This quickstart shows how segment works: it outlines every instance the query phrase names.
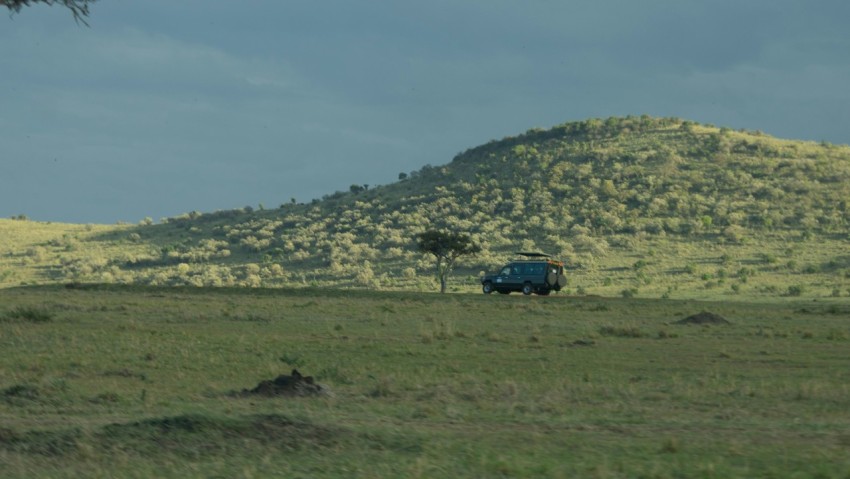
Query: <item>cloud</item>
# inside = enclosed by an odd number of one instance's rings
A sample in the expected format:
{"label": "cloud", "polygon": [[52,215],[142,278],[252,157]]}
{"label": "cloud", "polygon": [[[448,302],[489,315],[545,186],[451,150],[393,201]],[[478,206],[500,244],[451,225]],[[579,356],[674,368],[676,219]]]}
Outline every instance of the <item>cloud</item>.
{"label": "cloud", "polygon": [[[0,43],[20,46],[6,50],[0,60],[0,204],[9,213],[87,221],[169,216],[193,209],[205,210],[317,197],[352,184],[392,182],[399,172],[447,162],[458,152],[493,139],[570,120],[645,113],[768,131],[776,135],[847,143],[849,36],[843,22],[850,13],[850,2],[821,1],[816,8],[795,0],[698,2],[675,0],[581,2],[490,0],[399,2],[394,0],[299,2],[260,0],[236,7],[228,2],[151,0],[144,2],[97,2],[88,28],[78,27],[57,9],[42,8],[20,13],[0,31]],[[74,201],[55,201],[64,194]]]}

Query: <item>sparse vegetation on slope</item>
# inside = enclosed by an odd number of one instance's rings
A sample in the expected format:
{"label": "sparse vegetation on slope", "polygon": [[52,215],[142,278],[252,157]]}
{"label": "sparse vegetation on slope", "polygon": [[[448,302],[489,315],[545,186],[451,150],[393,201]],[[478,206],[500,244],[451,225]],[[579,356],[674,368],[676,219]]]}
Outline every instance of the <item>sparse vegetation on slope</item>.
{"label": "sparse vegetation on slope", "polygon": [[567,259],[571,275],[567,293],[642,296],[850,296],[850,256],[847,252],[850,187],[850,147],[777,139],[759,132],[736,131],[675,119],[643,116],[567,123],[547,130],[537,129],[462,152],[446,165],[400,174],[399,183],[335,193],[307,204],[285,203],[275,210],[246,208],[205,214],[194,212],[158,223],[118,229],[81,241],[86,247],[111,252],[95,259],[71,256],[47,242],[21,244],[13,255],[28,255],[21,248],[38,248],[31,266],[48,266],[32,277],[3,261],[0,270],[7,270],[6,285],[25,281],[104,281],[207,286],[320,285],[389,289],[436,289],[431,260],[417,251],[413,238],[430,228],[467,232],[482,251],[478,256],[460,259],[454,287],[461,290],[472,289],[481,271],[500,265],[515,250],[542,250]]}

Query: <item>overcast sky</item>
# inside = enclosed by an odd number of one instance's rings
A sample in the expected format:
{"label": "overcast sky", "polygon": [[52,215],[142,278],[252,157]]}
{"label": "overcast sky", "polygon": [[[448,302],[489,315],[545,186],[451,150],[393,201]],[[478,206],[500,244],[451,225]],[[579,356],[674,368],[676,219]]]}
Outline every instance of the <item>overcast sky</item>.
{"label": "overcast sky", "polygon": [[294,198],[303,203],[355,184],[388,184],[400,173],[449,162],[455,154],[488,141],[574,120],[631,115],[673,116],[735,128],[758,129],[779,137],[850,144],[850,3],[846,0],[583,0],[243,0],[100,0],[91,7],[90,28],[76,24],[67,9],[34,5],[11,17],[0,12],[0,218],[23,214],[35,220],[86,223],[136,222],[148,216],[156,220],[194,210],[205,212],[246,206],[274,208]]}

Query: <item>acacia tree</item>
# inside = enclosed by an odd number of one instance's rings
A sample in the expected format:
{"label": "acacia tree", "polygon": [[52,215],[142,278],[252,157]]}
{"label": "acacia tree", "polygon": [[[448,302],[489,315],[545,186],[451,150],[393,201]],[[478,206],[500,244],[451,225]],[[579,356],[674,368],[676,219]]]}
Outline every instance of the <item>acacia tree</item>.
{"label": "acacia tree", "polygon": [[436,259],[436,269],[440,284],[440,292],[445,293],[448,279],[456,260],[461,256],[474,254],[481,251],[480,245],[474,244],[468,235],[446,231],[430,230],[417,235],[417,245],[420,251],[434,255]]}
{"label": "acacia tree", "polygon": [[51,6],[55,4],[61,5],[71,10],[75,20],[86,24],[84,17],[87,17],[89,13],[89,5],[97,0],[0,0],[0,6],[6,6],[11,12],[16,13],[20,11],[23,6],[29,6],[33,4],[43,3]]}

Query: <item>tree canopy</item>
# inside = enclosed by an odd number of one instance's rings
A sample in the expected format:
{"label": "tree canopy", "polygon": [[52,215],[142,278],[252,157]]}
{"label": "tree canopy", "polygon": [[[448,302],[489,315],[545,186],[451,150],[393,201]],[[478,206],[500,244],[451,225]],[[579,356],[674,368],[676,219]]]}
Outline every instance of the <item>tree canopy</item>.
{"label": "tree canopy", "polygon": [[450,274],[455,262],[460,257],[466,255],[474,254],[482,250],[480,247],[474,243],[468,235],[446,231],[430,230],[417,235],[417,245],[420,251],[434,255],[437,261],[437,272],[441,288],[441,294],[446,292],[447,279]]}

